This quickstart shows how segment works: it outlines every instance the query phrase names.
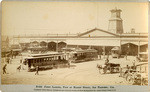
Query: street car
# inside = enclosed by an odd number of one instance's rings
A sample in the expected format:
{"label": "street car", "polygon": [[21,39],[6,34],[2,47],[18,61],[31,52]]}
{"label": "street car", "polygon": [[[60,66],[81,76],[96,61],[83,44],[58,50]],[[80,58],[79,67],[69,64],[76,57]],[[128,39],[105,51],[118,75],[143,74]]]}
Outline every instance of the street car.
{"label": "street car", "polygon": [[35,71],[36,67],[39,66],[39,69],[42,70],[51,69],[55,67],[58,67],[60,65],[68,65],[68,61],[64,58],[67,57],[62,53],[54,52],[50,52],[52,53],[42,54],[34,54],[29,56],[25,58],[23,63],[26,65],[28,65],[28,71]]}

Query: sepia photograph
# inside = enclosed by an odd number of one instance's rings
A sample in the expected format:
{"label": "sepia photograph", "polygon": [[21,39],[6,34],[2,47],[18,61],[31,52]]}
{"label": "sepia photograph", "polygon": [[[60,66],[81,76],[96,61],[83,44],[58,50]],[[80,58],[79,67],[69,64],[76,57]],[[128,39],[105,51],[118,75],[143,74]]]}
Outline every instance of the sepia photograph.
{"label": "sepia photograph", "polygon": [[43,1],[38,2],[2,1],[2,20],[1,43],[1,84],[4,85],[50,85],[129,85],[148,86],[148,7],[148,3],[144,2],[41,2]]}

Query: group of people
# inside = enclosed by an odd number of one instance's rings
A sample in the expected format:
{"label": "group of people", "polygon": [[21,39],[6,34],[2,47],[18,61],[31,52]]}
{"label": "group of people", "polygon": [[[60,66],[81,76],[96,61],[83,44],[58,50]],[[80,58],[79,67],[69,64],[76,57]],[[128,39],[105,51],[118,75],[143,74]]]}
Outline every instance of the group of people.
{"label": "group of people", "polygon": [[8,63],[6,64],[11,64],[12,62],[12,58],[10,57],[5,57],[4,62]]}
{"label": "group of people", "polygon": [[120,77],[122,77],[131,72],[135,72],[136,70],[136,66],[134,61],[132,66],[126,65],[126,69],[124,73],[122,70],[122,69],[121,67],[120,73]]}
{"label": "group of people", "polygon": [[[2,68],[3,72],[3,74],[7,74],[9,72],[6,72],[7,68],[8,63],[9,64],[12,64],[12,58],[9,56],[8,56],[3,59],[3,63],[5,63]],[[21,65],[19,65],[18,67],[17,65],[17,69],[20,73],[21,67]]]}

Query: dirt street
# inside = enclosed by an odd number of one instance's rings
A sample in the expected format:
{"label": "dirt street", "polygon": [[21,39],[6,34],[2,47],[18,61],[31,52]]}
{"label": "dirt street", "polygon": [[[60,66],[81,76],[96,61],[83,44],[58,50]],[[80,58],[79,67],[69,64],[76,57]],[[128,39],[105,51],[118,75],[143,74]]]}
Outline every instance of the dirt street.
{"label": "dirt street", "polygon": [[[6,69],[7,74],[2,74],[2,72],[1,71],[2,79],[2,84],[30,84],[49,85],[87,85],[128,85],[128,84],[124,78],[120,77],[119,78],[119,73],[110,74],[109,72],[106,74],[100,74],[98,68],[96,67],[98,63],[99,64],[104,64],[104,60],[98,60],[86,62],[80,63],[72,63],[70,68],[62,68],[54,69],[43,71],[39,71],[39,75],[35,75],[35,72],[27,72],[27,68],[26,66],[21,64],[20,62],[20,58],[19,56],[15,59],[13,59],[11,64],[7,64],[7,71]],[[121,64],[121,66],[132,65],[133,57],[128,57],[132,59],[130,59],[126,60],[125,58],[117,59],[110,59],[110,62],[113,62]],[[24,71],[22,68],[20,72],[17,70],[17,68],[20,64],[21,65],[24,67]],[[2,67],[5,63],[6,62],[2,62]]]}

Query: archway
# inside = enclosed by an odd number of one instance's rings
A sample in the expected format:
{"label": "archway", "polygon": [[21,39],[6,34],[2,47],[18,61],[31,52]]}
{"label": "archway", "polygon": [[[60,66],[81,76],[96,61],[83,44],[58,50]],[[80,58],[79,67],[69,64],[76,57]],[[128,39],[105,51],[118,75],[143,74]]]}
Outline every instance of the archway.
{"label": "archway", "polygon": [[148,44],[143,44],[145,45],[141,45],[140,48],[140,52],[147,52],[148,50]]}
{"label": "archway", "polygon": [[122,45],[121,46],[122,54],[124,55],[128,54],[126,55],[133,55],[134,56],[138,54],[138,46],[132,43],[127,43]]}
{"label": "archway", "polygon": [[54,42],[49,42],[48,45],[48,50],[51,51],[56,51],[56,43]]}
{"label": "archway", "polygon": [[40,42],[41,49],[41,53],[43,53],[47,52],[47,43],[45,41],[41,41],[43,42]]}
{"label": "archway", "polygon": [[40,44],[41,47],[46,47],[47,45],[48,44],[44,41],[40,42]]}
{"label": "archway", "polygon": [[58,45],[58,51],[61,51],[62,48],[66,47],[67,44],[64,42],[59,42]]}
{"label": "archway", "polygon": [[40,45],[38,41],[35,41],[31,42],[31,47],[36,47]]}

